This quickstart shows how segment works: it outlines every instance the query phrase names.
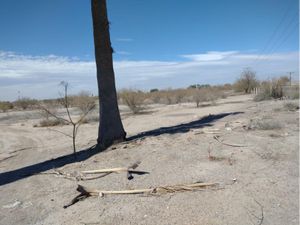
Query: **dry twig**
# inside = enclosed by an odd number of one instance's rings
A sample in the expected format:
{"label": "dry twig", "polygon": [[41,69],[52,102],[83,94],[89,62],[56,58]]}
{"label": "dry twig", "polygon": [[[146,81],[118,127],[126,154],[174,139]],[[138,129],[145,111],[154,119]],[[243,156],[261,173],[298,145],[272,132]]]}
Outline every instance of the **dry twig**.
{"label": "dry twig", "polygon": [[220,143],[224,145],[230,146],[233,147],[248,147],[246,145],[236,144],[226,143],[220,140],[219,137],[220,136],[215,135],[217,136],[212,137]]}
{"label": "dry twig", "polygon": [[118,191],[114,190],[110,191],[106,190],[100,190],[88,188],[80,185],[78,185],[77,190],[77,191],[81,193],[73,199],[70,203],[64,206],[64,208],[66,208],[74,204],[91,196],[101,196],[109,194],[162,194],[179,192],[200,190],[204,188],[215,186],[218,184],[216,183],[196,183],[192,184],[175,185],[171,186],[161,186],[153,188],[142,189],[124,190],[120,190]]}

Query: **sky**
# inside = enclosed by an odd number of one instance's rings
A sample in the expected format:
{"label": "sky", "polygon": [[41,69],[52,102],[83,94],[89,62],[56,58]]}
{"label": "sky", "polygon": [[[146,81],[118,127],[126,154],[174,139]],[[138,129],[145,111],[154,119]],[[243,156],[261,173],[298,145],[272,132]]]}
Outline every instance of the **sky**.
{"label": "sky", "polygon": [[[269,79],[287,74],[287,72],[294,72],[293,79],[298,80],[299,68],[299,5],[298,0],[153,0],[107,0],[112,45],[114,49],[114,66],[117,89],[128,88],[147,90],[154,88],[171,88],[186,87],[192,84],[221,84],[234,82],[245,68],[251,67],[260,79]],[[70,93],[76,93],[85,90],[97,95],[96,71],[95,67],[90,0],[25,0],[0,0],[0,100],[15,100],[19,97],[41,98],[53,98],[58,96],[60,81],[67,81],[70,85]]]}

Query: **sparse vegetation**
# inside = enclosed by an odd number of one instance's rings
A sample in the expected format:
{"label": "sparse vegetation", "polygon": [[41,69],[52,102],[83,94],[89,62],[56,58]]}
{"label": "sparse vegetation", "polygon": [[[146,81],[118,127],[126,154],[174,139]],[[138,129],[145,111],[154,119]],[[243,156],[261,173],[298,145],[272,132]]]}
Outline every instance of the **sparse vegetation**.
{"label": "sparse vegetation", "polygon": [[13,102],[14,108],[18,109],[22,109],[23,110],[37,108],[38,102],[37,100],[25,97],[18,99],[17,101]]}
{"label": "sparse vegetation", "polygon": [[274,119],[270,118],[254,118],[256,119],[251,119],[248,125],[248,129],[255,130],[255,129],[260,130],[270,130],[279,129],[283,128],[283,125],[278,121]]}
{"label": "sparse vegetation", "polygon": [[224,97],[226,96],[222,93],[216,88],[208,87],[210,88],[204,87],[206,88],[196,88],[190,89],[190,95],[191,95],[193,100],[196,104],[196,107],[199,107],[201,102],[209,102],[214,105],[215,104],[217,99],[222,97],[223,95]]}
{"label": "sparse vegetation", "polygon": [[91,94],[89,92],[85,91],[80,91],[78,95],[74,95],[70,97],[70,103],[72,107],[77,107],[83,113],[87,112],[89,109],[95,105],[95,100]]}
{"label": "sparse vegetation", "polygon": [[11,102],[5,101],[0,101],[0,111],[5,112],[9,110],[13,109],[13,104]]}
{"label": "sparse vegetation", "polygon": [[252,70],[250,68],[246,68],[242,73],[239,79],[234,83],[234,87],[235,91],[240,92],[244,92],[245,94],[249,94],[254,88],[258,86],[259,83],[256,77],[256,73]]}
{"label": "sparse vegetation", "polygon": [[296,103],[292,102],[288,102],[284,104],[284,108],[289,111],[295,111],[299,110],[299,102]]}
{"label": "sparse vegetation", "polygon": [[284,76],[277,79],[275,78],[270,81],[263,81],[260,86],[259,91],[259,92],[254,98],[255,101],[260,101],[274,99],[280,98],[284,97],[283,86],[285,86],[289,81],[288,77],[287,77]]}
{"label": "sparse vegetation", "polygon": [[36,125],[33,127],[49,127],[61,125],[66,125],[67,123],[65,121],[57,119],[44,119],[40,121],[38,126]]}
{"label": "sparse vegetation", "polygon": [[134,114],[138,114],[143,108],[142,106],[145,99],[145,94],[141,91],[134,90],[130,89],[125,89],[120,92],[119,91],[120,99],[121,97],[123,103],[127,105],[132,112]]}

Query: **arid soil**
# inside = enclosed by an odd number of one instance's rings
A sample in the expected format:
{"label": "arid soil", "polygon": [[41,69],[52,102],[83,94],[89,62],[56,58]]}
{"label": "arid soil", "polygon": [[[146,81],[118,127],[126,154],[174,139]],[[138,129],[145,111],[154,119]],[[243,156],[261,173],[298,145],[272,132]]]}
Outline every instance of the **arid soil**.
{"label": "arid soil", "polygon": [[[39,113],[35,111],[0,113],[0,225],[23,225],[27,224],[42,225],[50,224],[59,225],[95,224],[108,225],[133,224],[158,225],[193,225],[299,225],[299,110],[292,111],[285,107],[287,100],[256,102],[252,101],[252,96],[231,96],[221,100],[215,105],[196,108],[195,104],[151,105],[140,115],[131,115],[125,106],[121,106],[122,118],[128,137],[140,134],[131,141],[114,145],[106,151],[87,157],[79,156],[76,163],[73,157],[56,160],[50,160],[72,153],[72,143],[69,137],[43,127],[33,127],[40,119]],[[78,184],[102,190],[120,190],[195,183],[196,182],[217,182],[217,186],[202,190],[162,194],[106,195],[102,197],[90,197],[67,208],[62,208],[78,194],[76,190]],[[83,181],[70,180],[56,174],[58,170],[75,177],[82,171],[87,170],[120,167],[126,167],[137,161],[141,161],[137,169],[148,171],[146,175],[134,175],[134,180],[128,180],[125,173],[113,174],[95,180]],[[98,123],[94,122],[80,126],[77,148],[83,151],[96,143]],[[71,126],[67,125],[51,128],[63,132],[71,132]]]}

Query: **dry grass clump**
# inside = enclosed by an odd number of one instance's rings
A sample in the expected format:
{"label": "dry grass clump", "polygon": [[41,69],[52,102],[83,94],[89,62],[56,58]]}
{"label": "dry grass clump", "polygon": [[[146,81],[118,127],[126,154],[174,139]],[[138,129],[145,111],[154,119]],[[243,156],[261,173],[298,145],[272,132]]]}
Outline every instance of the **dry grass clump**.
{"label": "dry grass clump", "polygon": [[98,112],[97,114],[91,113],[93,114],[88,114],[82,121],[82,123],[88,123],[99,122],[99,116]]}
{"label": "dry grass clump", "polygon": [[0,101],[0,111],[5,112],[9,110],[13,109],[13,104],[11,102],[5,101]]}
{"label": "dry grass clump", "polygon": [[142,109],[143,111],[143,103],[145,99],[145,95],[142,91],[138,91],[130,89],[125,89],[119,92],[119,96],[123,103],[129,107],[133,114],[138,114]]}
{"label": "dry grass clump", "polygon": [[295,103],[297,102],[288,102],[284,104],[284,108],[289,111],[295,111],[299,110],[299,102]]}
{"label": "dry grass clump", "polygon": [[254,118],[256,119],[251,119],[248,125],[248,129],[255,130],[272,130],[279,129],[283,128],[283,125],[281,123],[274,119],[260,118]]}
{"label": "dry grass clump", "polygon": [[65,121],[56,119],[44,119],[40,121],[39,124],[40,125],[34,125],[34,127],[49,127],[63,125],[67,125],[67,123]]}

